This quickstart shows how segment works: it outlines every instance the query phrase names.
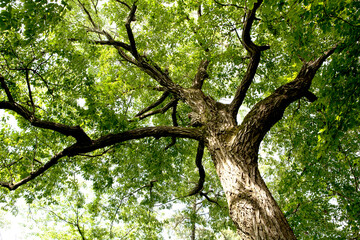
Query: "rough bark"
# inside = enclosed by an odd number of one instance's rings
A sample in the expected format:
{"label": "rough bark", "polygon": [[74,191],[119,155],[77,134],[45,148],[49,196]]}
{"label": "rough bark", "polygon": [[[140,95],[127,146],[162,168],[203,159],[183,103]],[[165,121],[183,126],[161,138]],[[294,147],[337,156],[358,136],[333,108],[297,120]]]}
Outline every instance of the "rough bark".
{"label": "rough bark", "polygon": [[[237,227],[239,235],[244,239],[296,239],[286,219],[267,187],[259,173],[257,159],[259,146],[263,135],[258,137],[257,128],[262,126],[263,122],[254,122],[251,124],[246,118],[242,125],[237,126],[230,110],[228,106],[220,104],[210,98],[200,94],[195,90],[189,90],[188,99],[188,103],[195,111],[194,115],[199,116],[197,120],[202,127],[205,134],[205,143],[211,155],[226,196],[231,217]],[[266,133],[264,126],[262,130]]]}
{"label": "rough bark", "polygon": [[227,199],[230,216],[234,222],[242,239],[296,239],[285,217],[264,182],[259,172],[257,164],[257,154],[254,149],[250,148],[240,151],[232,151],[224,139],[218,139],[214,138],[209,140],[208,147],[215,165],[217,173],[221,182]]}

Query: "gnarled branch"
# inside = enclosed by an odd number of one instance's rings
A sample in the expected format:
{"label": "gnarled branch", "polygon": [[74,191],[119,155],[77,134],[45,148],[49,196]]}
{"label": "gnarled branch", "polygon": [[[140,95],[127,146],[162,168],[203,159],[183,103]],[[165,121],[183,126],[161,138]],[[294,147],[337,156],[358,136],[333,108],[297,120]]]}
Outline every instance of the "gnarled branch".
{"label": "gnarled branch", "polygon": [[119,143],[131,140],[144,138],[149,137],[153,137],[157,138],[164,137],[176,137],[194,139],[199,141],[203,141],[203,135],[199,130],[195,129],[179,127],[159,126],[161,127],[148,127],[131,130],[115,134],[109,134],[101,137],[89,143],[81,145],[78,143],[72,145],[66,148],[62,151],[54,156],[46,163],[35,171],[31,172],[28,176],[15,183],[9,182],[0,181],[0,186],[7,188],[10,190],[14,190],[39,176],[52,167],[58,163],[60,159],[67,156],[70,157],[90,152]]}
{"label": "gnarled branch", "polygon": [[196,165],[198,169],[199,173],[199,179],[197,185],[190,191],[188,195],[184,196],[185,197],[193,196],[194,195],[200,192],[203,188],[203,187],[205,180],[205,176],[206,176],[204,168],[202,164],[202,160],[204,152],[204,142],[202,141],[200,141],[198,147],[196,157]]}
{"label": "gnarled branch", "polygon": [[251,143],[254,144],[254,149],[257,149],[262,139],[272,126],[281,119],[286,108],[293,102],[303,97],[306,97],[311,100],[315,100],[316,96],[309,92],[309,89],[313,79],[317,71],[325,60],[337,49],[337,45],[336,45],[317,59],[303,64],[296,78],[292,81],[279,87],[275,92],[268,97],[257,103],[246,116],[243,121],[242,125],[244,129],[252,128],[252,131],[248,131],[247,133],[239,133],[239,135],[244,134],[241,138],[243,140],[236,139],[233,141],[246,141],[251,139]]}
{"label": "gnarled branch", "polygon": [[234,98],[230,104],[229,109],[234,120],[236,120],[236,116],[240,107],[244,100],[247,92],[253,80],[258,67],[260,62],[261,52],[270,48],[267,46],[258,46],[251,40],[251,36],[250,34],[253,23],[256,18],[255,13],[262,3],[262,0],[258,0],[254,5],[252,9],[248,11],[246,17],[243,28],[241,38],[237,35],[243,45],[250,55],[250,61],[248,65],[247,70],[241,82],[236,91]]}

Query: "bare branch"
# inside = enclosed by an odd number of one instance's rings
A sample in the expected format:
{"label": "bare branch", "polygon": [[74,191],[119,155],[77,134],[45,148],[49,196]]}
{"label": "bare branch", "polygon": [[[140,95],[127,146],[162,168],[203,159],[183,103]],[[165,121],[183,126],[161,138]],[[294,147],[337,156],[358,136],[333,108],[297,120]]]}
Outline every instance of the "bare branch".
{"label": "bare branch", "polygon": [[145,108],[138,113],[135,117],[138,117],[145,113],[161,104],[169,95],[169,92],[167,91],[165,91],[159,99],[154,103]]}
{"label": "bare branch", "polygon": [[193,86],[192,87],[197,89],[201,89],[204,81],[209,76],[207,72],[207,68],[209,64],[209,61],[207,60],[203,60],[199,65],[198,70],[193,82]]}

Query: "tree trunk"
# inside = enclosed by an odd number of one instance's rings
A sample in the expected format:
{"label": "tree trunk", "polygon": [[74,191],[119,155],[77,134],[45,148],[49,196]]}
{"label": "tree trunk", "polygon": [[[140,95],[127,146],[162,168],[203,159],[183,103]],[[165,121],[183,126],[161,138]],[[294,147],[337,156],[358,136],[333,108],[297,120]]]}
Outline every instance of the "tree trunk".
{"label": "tree trunk", "polygon": [[[237,123],[226,105],[216,102],[215,100],[204,95],[200,90],[188,89],[186,98],[189,105],[195,111],[191,114],[192,122],[201,126],[205,134],[205,143],[211,155],[218,175],[226,196],[228,204],[230,216],[234,222],[242,239],[278,239],[291,240],[296,238],[285,217],[264,182],[259,172],[257,159],[259,146],[263,137],[271,126],[281,118],[283,111],[270,111],[276,107],[267,104],[269,100],[265,100],[257,105],[245,118],[240,126]],[[284,108],[282,101],[276,101]]]}
{"label": "tree trunk", "polygon": [[217,173],[219,177],[227,198],[230,216],[235,224],[242,239],[283,239],[290,240],[296,238],[285,217],[264,182],[259,172],[257,164],[257,149],[248,149],[240,148],[243,150],[237,151],[233,146],[230,150],[229,144],[222,139],[213,138],[208,140],[208,147],[215,165]]}

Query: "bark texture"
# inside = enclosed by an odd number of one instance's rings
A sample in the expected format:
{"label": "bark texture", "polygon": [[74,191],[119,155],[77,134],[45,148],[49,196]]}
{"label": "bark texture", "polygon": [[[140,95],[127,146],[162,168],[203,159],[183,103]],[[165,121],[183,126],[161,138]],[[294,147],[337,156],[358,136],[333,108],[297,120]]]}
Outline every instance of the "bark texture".
{"label": "bark texture", "polygon": [[[198,124],[201,125],[205,134],[205,143],[211,155],[227,199],[230,215],[237,227],[239,235],[244,239],[296,239],[286,219],[267,187],[259,173],[257,159],[259,146],[263,135],[257,132],[258,127],[263,129],[268,128],[263,126],[263,122],[256,122],[251,117],[252,124],[246,120],[242,125],[237,126],[231,112],[227,106],[220,104],[201,94],[189,94],[188,103],[196,109],[194,115],[198,116]],[[264,118],[268,113],[264,113]],[[250,111],[250,115],[254,114]]]}

